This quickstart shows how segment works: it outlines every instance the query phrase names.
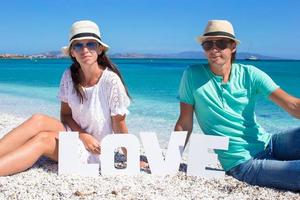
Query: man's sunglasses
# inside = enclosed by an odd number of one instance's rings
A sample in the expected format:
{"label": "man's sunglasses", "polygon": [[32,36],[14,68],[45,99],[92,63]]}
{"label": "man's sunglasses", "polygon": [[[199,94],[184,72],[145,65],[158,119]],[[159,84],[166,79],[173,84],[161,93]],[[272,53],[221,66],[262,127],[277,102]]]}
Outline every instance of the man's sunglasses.
{"label": "man's sunglasses", "polygon": [[211,50],[214,46],[219,49],[222,50],[223,50],[229,47],[229,44],[233,43],[229,40],[223,39],[219,40],[212,40],[204,41],[202,44],[203,49],[206,51],[207,51]]}
{"label": "man's sunglasses", "polygon": [[82,51],[84,47],[87,47],[89,51],[96,51],[99,46],[100,45],[96,42],[95,42],[79,43],[81,42],[77,43],[76,43],[72,45],[73,50],[77,52],[78,52]]}

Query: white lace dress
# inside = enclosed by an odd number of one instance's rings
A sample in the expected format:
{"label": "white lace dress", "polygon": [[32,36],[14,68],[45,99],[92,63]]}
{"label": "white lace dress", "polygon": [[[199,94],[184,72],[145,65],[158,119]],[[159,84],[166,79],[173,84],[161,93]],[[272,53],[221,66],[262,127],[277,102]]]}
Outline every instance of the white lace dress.
{"label": "white lace dress", "polygon": [[[73,86],[70,69],[67,69],[64,73],[62,77],[58,94],[58,98],[69,105],[72,111],[72,117],[78,125],[88,133],[92,135],[100,142],[105,135],[113,133],[112,126],[111,116],[129,114],[128,108],[130,101],[127,95],[124,87],[118,75],[107,68],[103,71],[102,75],[97,84],[91,87],[87,87],[83,88],[86,96],[82,104]],[[79,143],[79,152],[82,162],[87,163],[99,163],[99,156],[89,153],[85,148],[81,140]],[[67,131],[71,131],[71,129],[66,126]]]}

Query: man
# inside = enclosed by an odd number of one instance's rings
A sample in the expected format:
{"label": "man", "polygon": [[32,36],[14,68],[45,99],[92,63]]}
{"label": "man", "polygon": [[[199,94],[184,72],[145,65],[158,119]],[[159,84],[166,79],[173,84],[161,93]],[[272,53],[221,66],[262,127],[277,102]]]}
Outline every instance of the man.
{"label": "man", "polygon": [[265,73],[253,66],[233,63],[235,58],[237,45],[241,42],[235,36],[231,23],[225,20],[209,20],[203,35],[197,39],[202,45],[209,64],[191,66],[184,71],[179,90],[180,108],[180,115],[175,127],[175,131],[188,131],[188,135],[192,132],[193,120],[193,112],[195,112],[198,122],[203,132],[208,135],[225,136],[229,137],[229,147],[227,151],[221,150],[216,150],[220,162],[227,174],[250,184],[292,190],[300,190],[300,129],[290,130],[280,134],[268,134],[256,121],[254,110],[255,106],[256,97],[262,95],[267,97],[295,117],[300,118],[300,99],[294,97],[288,94],[276,85],[272,79]]}

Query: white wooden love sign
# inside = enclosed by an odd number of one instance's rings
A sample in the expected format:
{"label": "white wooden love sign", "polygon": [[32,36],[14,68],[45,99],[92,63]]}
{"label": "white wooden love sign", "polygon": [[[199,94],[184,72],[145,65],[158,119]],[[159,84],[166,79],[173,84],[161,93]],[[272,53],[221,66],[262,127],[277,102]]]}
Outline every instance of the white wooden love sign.
{"label": "white wooden love sign", "polygon": [[[104,137],[101,143],[101,153],[100,157],[101,165],[101,175],[136,175],[140,173],[140,143],[136,135],[130,134],[111,134]],[[167,175],[174,175],[178,172],[181,160],[187,132],[172,132],[169,142],[168,148],[164,159],[156,134],[153,132],[141,132],[140,136],[150,168],[152,174],[164,176]],[[188,154],[187,175],[204,177],[208,178],[217,177],[224,177],[224,171],[206,169],[209,164],[217,162],[217,155],[207,150],[214,149],[227,150],[229,138],[225,137],[214,136],[199,134],[192,134],[190,138],[190,145]],[[79,138],[78,132],[60,132],[59,137],[59,150],[58,173],[61,174],[78,174],[84,176],[99,176],[99,164],[82,164],[79,158],[77,145]],[[124,169],[119,169],[115,168],[114,154],[115,148],[125,147],[127,150],[127,167]]]}

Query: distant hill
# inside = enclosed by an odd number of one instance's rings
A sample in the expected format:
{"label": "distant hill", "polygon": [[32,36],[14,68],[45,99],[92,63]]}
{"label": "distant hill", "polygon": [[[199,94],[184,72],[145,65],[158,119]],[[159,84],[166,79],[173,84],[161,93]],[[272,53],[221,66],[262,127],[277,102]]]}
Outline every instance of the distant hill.
{"label": "distant hill", "polygon": [[170,54],[152,54],[130,53],[119,53],[111,54],[110,57],[113,58],[170,58],[187,59],[199,59],[204,58],[204,56],[203,52],[189,51],[191,52],[168,53]]}
{"label": "distant hill", "polygon": [[[169,54],[150,54],[130,53],[119,53],[111,54],[110,57],[113,58],[169,58],[188,59],[204,59],[206,58],[204,52],[198,51],[186,51],[184,52],[175,53]],[[239,52],[241,53],[237,53],[237,59],[245,59],[251,57],[249,56],[254,56],[258,58],[258,59],[267,60],[273,60],[284,59],[282,58],[274,57],[262,55],[260,54],[256,54],[245,52]]]}
{"label": "distant hill", "polygon": [[29,57],[34,58],[60,58],[65,57],[63,53],[60,51],[49,51],[51,52],[46,52],[37,54],[29,55]]}
{"label": "distant hill", "polygon": [[[113,54],[108,53],[110,58],[164,58],[185,59],[204,59],[206,58],[204,54],[204,52],[198,51],[184,51],[186,52],[172,53],[161,54],[145,53],[111,53]],[[256,59],[263,60],[276,60],[285,59],[283,58],[282,58],[267,56],[259,54],[244,52],[238,52],[237,55],[237,59],[245,59],[251,57],[249,56],[254,56],[258,58]],[[61,51],[49,51],[51,52],[47,52],[38,54],[31,55],[28,57],[39,58],[60,58],[65,57],[62,53]]]}
{"label": "distant hill", "polygon": [[277,57],[267,56],[259,54],[244,52],[239,53],[238,51],[237,55],[237,59],[246,59],[250,57],[251,56],[253,56],[260,60],[281,60],[286,58],[281,58]]}

